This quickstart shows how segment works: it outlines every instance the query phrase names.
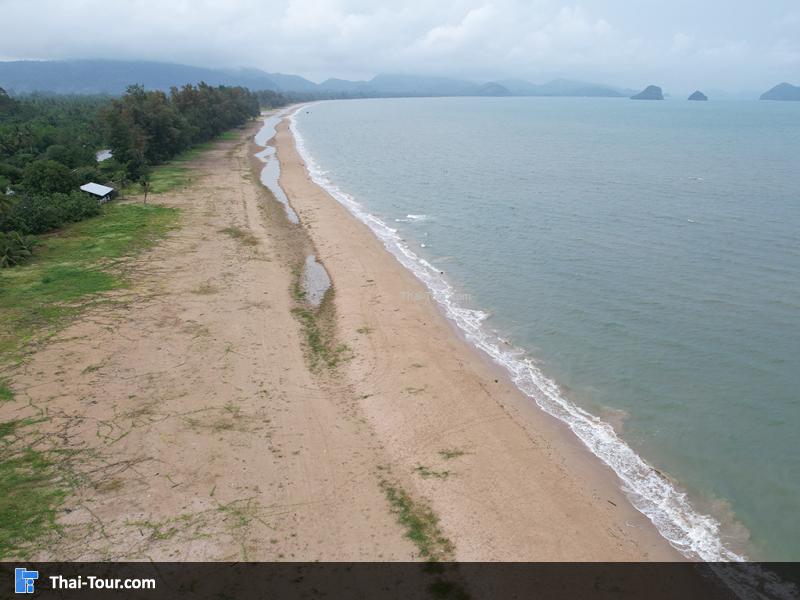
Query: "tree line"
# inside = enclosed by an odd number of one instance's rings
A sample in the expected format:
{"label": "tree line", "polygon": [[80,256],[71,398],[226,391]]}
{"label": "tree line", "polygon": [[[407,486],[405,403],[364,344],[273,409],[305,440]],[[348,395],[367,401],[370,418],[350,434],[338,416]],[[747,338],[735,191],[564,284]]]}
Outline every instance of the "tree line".
{"label": "tree line", "polygon": [[157,90],[148,92],[140,85],[130,86],[123,97],[111,101],[100,113],[107,141],[117,164],[124,168],[126,175],[136,179],[145,174],[147,167],[162,163],[194,145],[210,140],[227,130],[242,124],[261,113],[257,95],[241,87],[213,87],[201,82],[198,86],[186,85],[180,88],[173,87],[169,94]]}
{"label": "tree line", "polygon": [[[30,257],[37,240],[34,236],[99,213],[101,209],[95,198],[78,191],[79,186],[90,181],[108,182],[120,187],[130,182],[146,179],[150,168],[166,161],[194,145],[211,140],[226,130],[242,125],[260,113],[260,105],[281,106],[289,100],[275,92],[258,94],[241,87],[212,86],[201,83],[172,88],[169,93],[134,85],[120,98],[101,96],[56,96],[34,95],[13,99],[0,87],[0,267],[14,266]],[[95,152],[104,148],[111,148],[112,158],[98,163]]]}

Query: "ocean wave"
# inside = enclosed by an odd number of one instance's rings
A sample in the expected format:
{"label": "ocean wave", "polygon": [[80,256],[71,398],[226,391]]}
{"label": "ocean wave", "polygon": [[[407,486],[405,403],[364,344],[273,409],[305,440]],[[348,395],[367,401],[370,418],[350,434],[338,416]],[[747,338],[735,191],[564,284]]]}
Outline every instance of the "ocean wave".
{"label": "ocean wave", "polygon": [[395,218],[394,221],[397,222],[412,222],[425,221],[429,219],[428,215],[422,214],[409,214],[402,218]]}
{"label": "ocean wave", "polygon": [[546,377],[522,349],[513,347],[483,326],[488,313],[463,307],[457,301],[459,295],[438,269],[414,253],[392,228],[335,185],[310,154],[297,127],[296,113],[290,113],[289,118],[297,149],[312,179],[372,230],[385,247],[428,288],[431,296],[443,309],[447,317],[459,327],[470,342],[506,370],[517,387],[543,410],[565,423],[591,452],[612,468],[622,483],[622,488],[634,507],[649,518],[663,537],[687,558],[709,562],[730,561],[745,561],[745,557],[727,548],[720,538],[720,523],[711,516],[702,514],[694,509],[685,493],[677,489],[675,485],[642,458],[618,436],[612,426],[564,398],[555,382]]}

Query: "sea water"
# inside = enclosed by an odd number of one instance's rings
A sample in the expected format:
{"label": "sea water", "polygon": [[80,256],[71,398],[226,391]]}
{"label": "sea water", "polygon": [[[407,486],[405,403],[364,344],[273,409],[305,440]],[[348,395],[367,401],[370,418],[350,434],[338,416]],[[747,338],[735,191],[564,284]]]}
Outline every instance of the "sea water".
{"label": "sea water", "polygon": [[568,424],[578,438],[616,472],[632,503],[688,558],[800,560],[800,157],[800,103],[746,102],[631,101],[622,99],[510,98],[444,98],[331,101],[304,106],[291,123],[312,176],[368,225],[398,259],[428,285],[432,295],[470,341],[504,367],[530,400]]}

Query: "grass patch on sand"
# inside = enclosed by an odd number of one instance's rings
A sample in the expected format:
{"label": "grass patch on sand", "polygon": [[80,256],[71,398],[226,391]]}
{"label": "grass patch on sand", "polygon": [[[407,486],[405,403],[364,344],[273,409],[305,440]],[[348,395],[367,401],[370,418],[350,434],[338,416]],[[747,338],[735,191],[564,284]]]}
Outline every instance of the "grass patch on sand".
{"label": "grass patch on sand", "polygon": [[204,282],[191,290],[192,293],[200,295],[208,295],[215,294],[219,291],[216,286],[209,282]]}
{"label": "grass patch on sand", "polygon": [[437,471],[426,466],[422,465],[418,465],[415,469],[415,471],[418,475],[424,479],[434,478],[439,479],[446,479],[451,475],[450,471]]}
{"label": "grass patch on sand", "polygon": [[431,562],[451,560],[453,556],[454,547],[451,541],[445,537],[438,524],[438,518],[429,507],[415,501],[400,487],[383,479],[380,483],[393,512],[396,516],[398,522],[406,531],[406,536],[414,543],[422,557]]}
{"label": "grass patch on sand", "polygon": [[323,317],[319,313],[307,308],[293,308],[292,312],[302,325],[305,338],[305,344],[310,358],[311,368],[318,371],[320,367],[335,368],[342,362],[350,357],[351,353],[349,348],[346,344],[338,343],[332,331],[332,325]]}
{"label": "grass patch on sand", "polygon": [[447,449],[439,451],[438,453],[443,459],[448,460],[454,459],[465,455],[466,453],[465,451],[457,448],[453,448],[451,449]]}
{"label": "grass patch on sand", "polygon": [[311,369],[318,372],[323,366],[331,369],[335,368],[342,362],[348,360],[352,357],[352,351],[347,345],[338,342],[335,330],[334,291],[332,287],[327,290],[318,308],[314,309],[306,303],[306,293],[301,282],[302,272],[302,266],[298,266],[293,269],[293,279],[290,293],[297,304],[292,310],[293,314],[301,324],[304,336],[304,342]]}
{"label": "grass patch on sand", "polygon": [[56,511],[66,496],[64,486],[57,483],[58,472],[56,466],[45,454],[26,447],[21,449],[13,447],[18,428],[34,424],[32,419],[0,423],[0,561],[20,555],[20,548],[27,547],[47,531],[56,528],[55,517]]}
{"label": "grass patch on sand", "polygon": [[[188,185],[191,181],[191,170],[185,164],[196,159],[209,150],[213,149],[217,140],[231,141],[238,140],[242,134],[242,130],[236,129],[221,133],[215,140],[196,145],[179,154],[169,161],[161,165],[155,166],[150,173],[151,188],[149,193],[154,194],[164,193]],[[123,195],[137,195],[143,193],[138,182],[132,182],[123,189]]]}
{"label": "grass patch on sand", "polygon": [[150,193],[157,194],[164,193],[188,185],[190,181],[190,172],[187,167],[178,165],[169,164],[157,167],[153,172],[151,176],[151,186]]}
{"label": "grass patch on sand", "polygon": [[250,246],[254,246],[258,245],[258,241],[252,233],[237,227],[231,226],[219,230],[219,233],[224,233],[237,240],[244,245]]}
{"label": "grass patch on sand", "polygon": [[55,332],[71,318],[97,299],[98,294],[124,286],[125,282],[113,267],[121,257],[132,254],[150,246],[176,223],[177,211],[166,207],[111,203],[104,206],[102,214],[82,222],[70,225],[57,232],[41,238],[42,246],[31,261],[15,268],[0,270],[0,311],[4,315],[0,325],[0,361],[8,362],[22,357],[32,344]]}
{"label": "grass patch on sand", "polygon": [[292,280],[291,293],[292,297],[296,302],[301,303],[305,302],[306,298],[306,292],[303,287],[302,282],[303,265],[297,265],[292,270],[293,279]]}
{"label": "grass patch on sand", "polygon": [[15,395],[13,391],[9,386],[7,381],[3,380],[0,380],[0,402],[8,402],[14,400]]}
{"label": "grass patch on sand", "polygon": [[[104,206],[101,215],[66,227],[50,235],[42,236],[42,244],[28,264],[0,271],[0,363],[8,365],[21,361],[35,346],[57,331],[87,308],[103,300],[100,294],[126,286],[119,264],[121,259],[151,246],[177,223],[177,210],[159,206],[110,203]],[[48,531],[56,528],[55,516],[71,485],[63,450],[40,451],[31,440],[41,440],[41,420],[23,419],[0,422],[0,558],[21,557]],[[13,392],[6,381],[0,379],[0,402],[13,401]],[[86,373],[97,368],[88,367]]]}

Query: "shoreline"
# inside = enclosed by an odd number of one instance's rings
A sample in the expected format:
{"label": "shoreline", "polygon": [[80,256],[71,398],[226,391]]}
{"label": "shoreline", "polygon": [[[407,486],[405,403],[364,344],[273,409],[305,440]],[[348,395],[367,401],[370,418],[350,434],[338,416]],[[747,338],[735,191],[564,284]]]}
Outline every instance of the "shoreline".
{"label": "shoreline", "polygon": [[[385,247],[385,241],[314,181],[297,145],[287,112],[280,121],[273,142],[281,166],[280,184],[317,248],[319,257],[334,282],[340,331],[351,332],[365,327],[380,330],[368,336],[343,335],[354,346],[357,359],[343,367],[353,388],[380,390],[375,401],[361,403],[368,417],[407,484],[428,499],[454,541],[457,560],[686,560],[630,502],[613,471],[579,441],[563,422],[546,413],[519,390],[499,364],[475,347],[456,323],[447,318],[424,284]],[[449,437],[470,448],[459,459],[462,465],[456,476],[414,478],[415,472],[440,472],[450,465],[435,458],[434,441],[452,446]],[[471,513],[479,507],[493,511],[478,518]],[[436,365],[435,373],[427,373],[430,361]],[[424,461],[437,463],[430,468]]]}

